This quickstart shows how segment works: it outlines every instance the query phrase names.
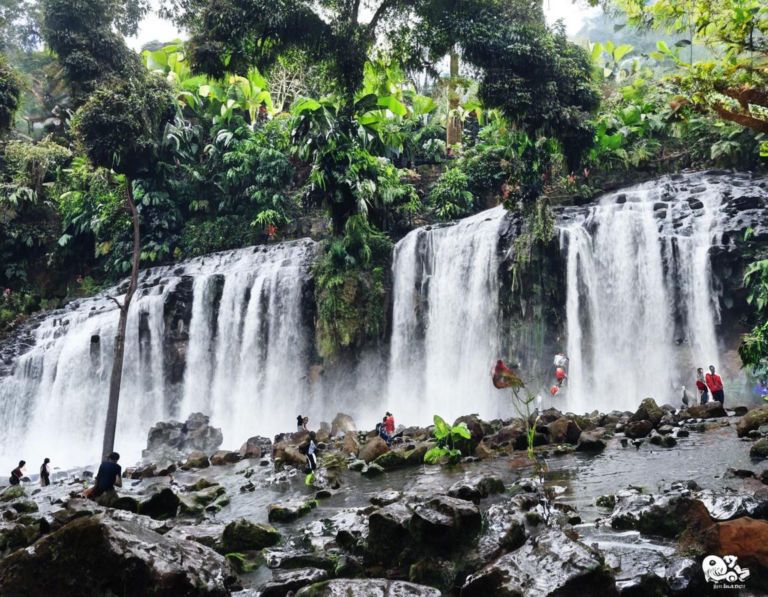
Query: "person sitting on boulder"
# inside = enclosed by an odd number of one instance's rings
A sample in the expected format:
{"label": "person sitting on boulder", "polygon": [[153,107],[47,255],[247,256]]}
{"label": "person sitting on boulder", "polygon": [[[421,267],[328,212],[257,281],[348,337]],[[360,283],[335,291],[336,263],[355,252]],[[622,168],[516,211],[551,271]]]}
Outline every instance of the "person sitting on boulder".
{"label": "person sitting on boulder", "polygon": [[710,373],[706,374],[706,383],[712,395],[713,400],[717,401],[724,405],[724,386],[721,377],[715,373],[715,367],[710,364],[709,369]]}
{"label": "person sitting on boulder", "polygon": [[385,441],[389,447],[390,443],[391,445],[392,438],[387,432],[387,425],[388,417],[385,415],[382,420],[382,422],[376,425],[376,431],[379,437]]}
{"label": "person sitting on boulder", "polygon": [[707,403],[709,398],[709,393],[704,375],[704,372],[703,368],[697,368],[697,374],[696,385],[700,398],[700,404],[703,405]]}
{"label": "person sitting on boulder", "polygon": [[22,469],[26,463],[23,459],[19,463],[18,467],[12,470],[11,475],[9,481],[11,485],[16,486],[20,485],[22,479],[24,475]]}
{"label": "person sitting on boulder", "polygon": [[104,462],[102,462],[97,473],[94,486],[87,489],[83,494],[85,498],[93,500],[103,505],[108,505],[102,502],[111,502],[117,495],[114,486],[122,487],[122,480],[121,476],[122,470],[121,466],[117,462],[121,456],[116,452],[112,452]]}

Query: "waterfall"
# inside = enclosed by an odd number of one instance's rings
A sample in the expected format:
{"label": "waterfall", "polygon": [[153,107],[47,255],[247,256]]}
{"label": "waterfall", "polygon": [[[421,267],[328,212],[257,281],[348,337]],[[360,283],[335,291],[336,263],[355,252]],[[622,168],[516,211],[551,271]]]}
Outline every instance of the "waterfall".
{"label": "waterfall", "polygon": [[388,401],[382,408],[393,411],[405,425],[429,424],[434,413],[449,419],[472,412],[493,417],[500,409],[500,397],[490,384],[489,372],[499,353],[499,252],[500,230],[505,219],[505,211],[500,206],[466,219],[453,226],[414,230],[396,246],[393,265],[394,282],[393,327],[391,344]]}
{"label": "waterfall", "polygon": [[[142,270],[138,289],[129,310],[116,446],[128,466],[139,459],[150,427],[159,421],[185,417],[199,410],[211,416],[213,425],[222,427],[226,446],[235,449],[248,437],[288,427],[300,408],[306,382],[310,333],[303,316],[303,289],[317,246],[310,240],[212,254],[180,265]],[[31,348],[17,358],[10,375],[0,378],[0,455],[6,468],[23,457],[32,471],[47,456],[55,466],[70,466],[97,461],[101,447],[108,398],[118,311],[110,296],[122,300],[121,291],[114,287],[92,298],[77,300],[65,308],[45,315],[33,325]],[[182,366],[182,380],[174,380],[173,368]]]}
{"label": "waterfall", "polygon": [[567,351],[570,361],[567,395],[568,407],[576,412],[634,409],[641,399],[650,395],[661,403],[679,404],[684,384],[692,400],[695,395],[695,368],[713,365],[719,369],[721,349],[716,333],[720,318],[718,294],[712,278],[710,248],[722,243],[722,207],[725,185],[710,179],[683,180],[650,183],[604,196],[599,203],[560,229],[560,239],[567,264]]}

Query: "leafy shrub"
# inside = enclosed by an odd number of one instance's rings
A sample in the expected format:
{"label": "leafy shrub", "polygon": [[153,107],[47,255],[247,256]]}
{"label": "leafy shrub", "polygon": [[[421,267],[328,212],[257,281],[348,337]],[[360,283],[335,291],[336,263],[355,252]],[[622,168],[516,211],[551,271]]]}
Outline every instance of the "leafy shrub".
{"label": "leafy shrub", "polygon": [[429,202],[435,209],[438,216],[442,219],[453,219],[463,217],[471,211],[474,201],[473,195],[469,190],[469,180],[466,174],[457,168],[451,168],[440,176],[429,196]]}
{"label": "leafy shrub", "polygon": [[425,161],[429,163],[441,163],[445,158],[447,153],[446,142],[441,139],[433,139],[426,140],[423,144],[421,153]]}
{"label": "leafy shrub", "polygon": [[253,245],[258,241],[258,233],[245,218],[238,216],[224,216],[211,220],[197,222],[193,221],[187,222],[182,230],[179,247],[176,256],[182,258],[188,258],[200,256],[205,254]]}

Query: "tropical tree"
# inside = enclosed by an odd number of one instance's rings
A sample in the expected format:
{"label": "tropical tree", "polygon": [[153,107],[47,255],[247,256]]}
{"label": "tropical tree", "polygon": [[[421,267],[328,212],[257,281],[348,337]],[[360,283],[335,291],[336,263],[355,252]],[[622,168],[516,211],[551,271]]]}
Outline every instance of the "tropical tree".
{"label": "tropical tree", "polygon": [[[688,102],[702,111],[711,111],[722,119],[762,133],[768,133],[768,7],[762,0],[726,0],[714,3],[707,0],[660,0],[651,4],[640,0],[617,0],[616,4],[626,16],[628,25],[643,29],[662,29],[685,38],[671,48],[663,41],[657,42],[657,51],[651,55],[658,60],[670,61],[679,68],[670,78],[677,86],[679,94],[675,102]],[[703,60],[694,60],[693,45],[701,45],[709,49],[709,55]]]}
{"label": "tropical tree", "polygon": [[20,106],[20,100],[23,89],[21,80],[17,73],[9,66],[2,54],[0,54],[0,135],[6,132],[12,127],[15,116]]}
{"label": "tropical tree", "polygon": [[91,162],[125,177],[126,206],[131,215],[133,234],[132,262],[130,281],[122,302],[114,298],[120,312],[116,338],[102,455],[107,456],[114,448],[122,373],[128,310],[137,286],[141,253],[140,220],[133,192],[133,181],[152,176],[157,166],[164,128],[172,121],[177,109],[168,85],[162,78],[146,71],[139,56],[126,47],[122,33],[135,33],[139,22],[148,7],[139,0],[128,0],[123,2],[56,0],[43,0],[43,36],[60,61],[80,107],[75,116],[74,129]]}

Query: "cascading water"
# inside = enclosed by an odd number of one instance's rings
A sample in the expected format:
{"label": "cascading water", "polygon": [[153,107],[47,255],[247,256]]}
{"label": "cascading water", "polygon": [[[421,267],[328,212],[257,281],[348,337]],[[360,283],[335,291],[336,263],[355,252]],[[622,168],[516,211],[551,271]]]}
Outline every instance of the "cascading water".
{"label": "cascading water", "polygon": [[[212,424],[222,427],[226,444],[231,447],[253,435],[274,433],[274,420],[291,421],[300,405],[304,392],[309,331],[302,315],[303,286],[316,251],[315,243],[305,240],[204,256],[179,266],[156,268],[141,272],[140,285],[129,312],[116,446],[129,464],[139,458],[150,427],[159,421],[185,417],[196,410],[212,415]],[[42,319],[34,331],[32,348],[17,359],[12,374],[0,379],[0,452],[5,468],[20,457],[34,464],[49,456],[56,465],[73,465],[97,461],[102,441],[118,311],[108,296],[120,294],[115,288],[91,299],[83,299]],[[181,375],[172,370],[181,366]]]}
{"label": "cascading water", "polygon": [[387,409],[397,413],[399,419],[407,424],[428,424],[435,413],[450,419],[473,411],[488,416],[499,412],[500,400],[489,382],[489,372],[498,355],[500,232],[506,211],[499,207],[466,219],[453,226],[412,231],[396,246],[393,265],[394,281],[393,330],[392,335]]}
{"label": "cascading water", "polygon": [[695,368],[720,367],[721,350],[716,332],[720,319],[718,291],[712,279],[710,248],[722,244],[723,199],[728,185],[706,178],[691,180],[683,178],[683,182],[650,183],[604,196],[598,204],[560,229],[560,238],[567,264],[567,353],[570,358],[569,380],[567,389],[568,407],[576,412],[633,409],[642,398],[652,396],[661,402],[679,405],[684,384],[692,400],[695,395]]}

